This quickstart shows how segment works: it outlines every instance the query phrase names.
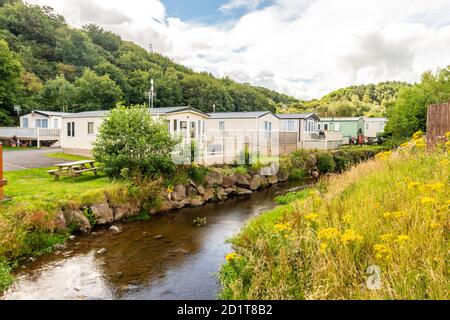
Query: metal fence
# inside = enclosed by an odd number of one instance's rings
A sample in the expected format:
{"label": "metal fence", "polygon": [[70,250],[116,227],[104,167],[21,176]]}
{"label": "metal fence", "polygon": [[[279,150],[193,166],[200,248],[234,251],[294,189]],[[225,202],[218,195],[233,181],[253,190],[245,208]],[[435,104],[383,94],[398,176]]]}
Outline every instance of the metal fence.
{"label": "metal fence", "polygon": [[432,105],[428,107],[427,128],[427,140],[428,148],[433,148],[440,140],[444,138],[445,134],[450,131],[450,102],[447,103]]}

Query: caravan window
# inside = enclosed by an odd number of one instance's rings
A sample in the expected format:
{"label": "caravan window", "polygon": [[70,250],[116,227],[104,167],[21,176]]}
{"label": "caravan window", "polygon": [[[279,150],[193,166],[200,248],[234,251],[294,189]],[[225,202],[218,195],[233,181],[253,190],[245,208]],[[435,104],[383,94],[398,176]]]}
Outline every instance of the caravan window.
{"label": "caravan window", "polygon": [[36,122],[36,127],[39,128],[48,128],[48,119],[37,119]]}
{"label": "caravan window", "polygon": [[23,118],[22,121],[22,127],[25,128],[29,128],[29,119],[27,118]]}
{"label": "caravan window", "polygon": [[295,120],[285,120],[283,123],[283,128],[285,132],[296,132],[297,130],[297,121]]}

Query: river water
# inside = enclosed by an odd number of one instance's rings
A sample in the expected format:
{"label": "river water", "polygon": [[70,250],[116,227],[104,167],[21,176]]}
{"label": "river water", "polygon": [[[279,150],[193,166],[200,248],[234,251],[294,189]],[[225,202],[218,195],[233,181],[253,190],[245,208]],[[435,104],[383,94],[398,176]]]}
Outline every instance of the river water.
{"label": "river water", "polygon": [[[17,283],[1,298],[6,299],[85,299],[92,300],[97,299],[158,300],[169,299],[182,300],[201,299],[210,300],[215,299],[220,288],[217,275],[227,253],[231,252],[231,246],[226,240],[237,234],[247,221],[276,206],[273,199],[278,195],[297,188],[291,184],[280,184],[243,198],[230,199],[224,202],[207,204],[203,207],[182,209],[164,216],[155,217],[148,220],[116,224],[122,231],[118,233],[108,230],[101,230],[87,236],[80,236],[68,242],[67,249],[40,257],[36,261],[25,264],[17,274]],[[192,227],[192,221],[198,217],[207,217],[208,224],[201,228]]]}

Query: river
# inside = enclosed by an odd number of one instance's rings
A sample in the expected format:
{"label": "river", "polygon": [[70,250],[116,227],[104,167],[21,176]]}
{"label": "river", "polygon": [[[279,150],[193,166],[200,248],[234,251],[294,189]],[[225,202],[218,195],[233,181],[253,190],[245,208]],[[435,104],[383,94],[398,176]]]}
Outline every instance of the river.
{"label": "river", "polygon": [[[162,300],[166,299],[183,300],[199,299],[206,300],[216,299],[220,289],[217,274],[224,261],[224,256],[232,250],[227,240],[238,233],[247,221],[276,206],[273,200],[277,195],[296,189],[295,185],[283,183],[261,191],[245,198],[237,198],[218,203],[211,203],[199,208],[186,208],[163,216],[153,217],[149,220],[115,224],[122,230],[118,233],[105,229],[86,236],[77,236],[73,241],[67,241],[67,249],[40,257],[35,261],[24,264],[16,275],[18,281],[1,299],[9,299],[106,300],[117,299]],[[200,228],[193,227],[191,222],[198,217],[207,217],[207,225]]]}

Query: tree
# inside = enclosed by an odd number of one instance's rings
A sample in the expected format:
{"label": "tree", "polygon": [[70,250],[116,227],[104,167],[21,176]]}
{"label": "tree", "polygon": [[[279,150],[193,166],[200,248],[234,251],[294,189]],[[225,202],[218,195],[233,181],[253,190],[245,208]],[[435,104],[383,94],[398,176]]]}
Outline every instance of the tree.
{"label": "tree", "polygon": [[46,110],[51,110],[64,112],[68,112],[73,111],[74,101],[78,95],[78,91],[76,87],[65,79],[63,76],[59,76],[53,80],[48,81],[44,86],[42,91],[40,95],[40,100],[42,105],[46,105]]}
{"label": "tree", "polygon": [[388,114],[389,122],[386,128],[386,133],[396,138],[404,138],[412,136],[416,132],[420,130],[425,132],[427,120],[427,107],[432,104],[446,102],[450,101],[450,66],[434,74],[430,71],[423,74],[421,83],[415,85],[411,87],[403,88],[400,92],[395,106],[389,110]]}
{"label": "tree", "polygon": [[129,108],[120,106],[112,110],[108,118],[104,122],[100,128],[98,137],[94,145],[93,153],[96,160],[102,163],[105,172],[110,178],[129,177],[135,175],[156,177],[154,176],[173,174],[175,166],[171,158],[171,153],[178,141],[173,138],[164,122],[155,120],[152,118],[146,106],[136,106]]}
{"label": "tree", "polygon": [[82,77],[77,79],[75,83],[78,92],[76,100],[77,106],[77,111],[86,111],[108,109],[114,108],[115,105],[123,99],[123,92],[115,82],[110,79],[108,75],[100,76],[90,69],[86,69],[84,72]]}
{"label": "tree", "polygon": [[109,52],[116,52],[120,48],[121,42],[121,38],[117,35],[109,31],[106,31],[102,28],[97,25],[93,24],[89,24],[85,26],[84,25],[83,29],[91,39],[93,43],[101,47],[105,50]]}
{"label": "tree", "polygon": [[[22,67],[19,61],[17,60],[15,55],[9,50],[9,47],[5,40],[0,40],[0,110],[5,114],[11,116],[14,110],[13,107],[14,103],[18,100],[21,87],[21,77]],[[6,117],[2,116],[0,119],[2,125],[4,124]]]}

